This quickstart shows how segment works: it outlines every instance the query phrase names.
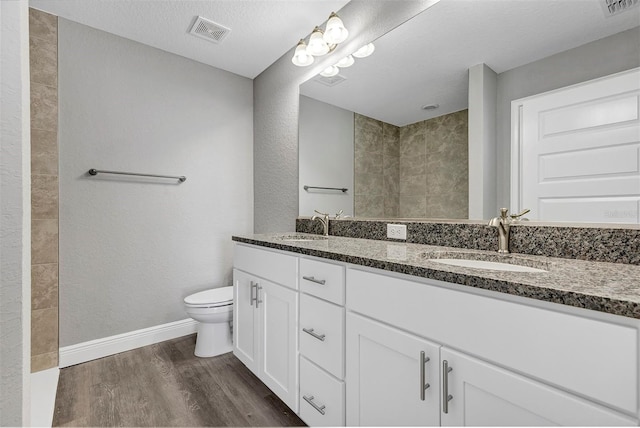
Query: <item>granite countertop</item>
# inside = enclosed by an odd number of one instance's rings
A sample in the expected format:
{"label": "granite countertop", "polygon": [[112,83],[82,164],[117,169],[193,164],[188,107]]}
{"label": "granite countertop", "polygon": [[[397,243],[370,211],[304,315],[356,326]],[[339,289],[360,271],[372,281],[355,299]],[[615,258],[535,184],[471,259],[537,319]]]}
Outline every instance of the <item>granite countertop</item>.
{"label": "granite countertop", "polygon": [[[376,240],[330,236],[326,239],[303,241],[285,241],[282,237],[308,236],[315,237],[320,236],[300,233],[278,233],[240,236],[232,236],[234,241],[390,271],[478,288],[524,297],[640,319],[640,266],[627,264],[598,262],[517,254],[502,256],[494,252]],[[469,258],[523,265],[548,271],[531,273],[498,271],[448,265],[430,260],[434,258]]]}

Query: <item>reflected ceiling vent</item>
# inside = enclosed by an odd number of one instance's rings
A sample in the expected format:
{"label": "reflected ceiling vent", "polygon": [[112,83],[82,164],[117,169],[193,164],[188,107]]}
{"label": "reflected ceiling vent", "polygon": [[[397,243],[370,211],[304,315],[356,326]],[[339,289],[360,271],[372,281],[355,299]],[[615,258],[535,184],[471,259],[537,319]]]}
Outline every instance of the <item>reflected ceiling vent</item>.
{"label": "reflected ceiling vent", "polygon": [[604,12],[607,17],[614,16],[638,6],[640,4],[640,0],[601,0],[601,2]]}
{"label": "reflected ceiling vent", "polygon": [[347,78],[339,74],[331,77],[326,77],[319,75],[316,76],[313,80],[324,85],[329,86],[334,86],[339,84],[346,80],[347,80]]}
{"label": "reflected ceiling vent", "polygon": [[202,17],[198,16],[189,31],[189,33],[195,36],[209,41],[218,44],[232,31],[226,27]]}

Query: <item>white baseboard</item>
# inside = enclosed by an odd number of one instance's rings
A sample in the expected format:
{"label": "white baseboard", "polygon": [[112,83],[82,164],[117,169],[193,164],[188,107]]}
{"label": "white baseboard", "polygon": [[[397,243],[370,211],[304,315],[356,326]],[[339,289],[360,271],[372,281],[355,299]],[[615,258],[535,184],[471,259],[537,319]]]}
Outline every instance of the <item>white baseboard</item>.
{"label": "white baseboard", "polygon": [[59,367],[62,368],[93,360],[118,353],[127,351],[171,339],[195,333],[197,328],[197,322],[191,318],[183,320],[151,327],[126,333],[64,347],[59,349]]}
{"label": "white baseboard", "polygon": [[51,427],[52,425],[55,406],[55,401],[59,376],[59,368],[55,367],[44,371],[36,372],[31,374],[31,417],[30,426],[37,427]]}

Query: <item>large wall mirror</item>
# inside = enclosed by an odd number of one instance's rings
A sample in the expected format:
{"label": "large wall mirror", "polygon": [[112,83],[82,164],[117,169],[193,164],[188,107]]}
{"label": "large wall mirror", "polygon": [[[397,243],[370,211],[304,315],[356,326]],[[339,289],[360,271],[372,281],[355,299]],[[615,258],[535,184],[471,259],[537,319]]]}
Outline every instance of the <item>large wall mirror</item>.
{"label": "large wall mirror", "polygon": [[[363,218],[487,219],[486,215],[470,216],[469,198],[475,177],[468,170],[482,161],[469,148],[469,128],[476,129],[469,119],[476,120],[484,114],[476,104],[469,105],[470,68],[482,66],[495,75],[488,98],[492,98],[496,130],[491,130],[493,153],[489,153],[492,178],[480,190],[495,193],[495,204],[489,211],[497,213],[499,206],[511,206],[511,102],[520,98],[553,90],[640,66],[637,47],[640,36],[640,6],[618,14],[610,14],[603,0],[443,0],[373,42],[376,50],[367,58],[356,58],[354,64],[332,77],[316,76],[300,86],[299,171],[299,215],[313,215],[313,209]],[[634,216],[614,222],[638,224],[638,197]],[[543,221],[557,220],[533,215],[533,219]],[[640,171],[635,176],[640,190]]]}

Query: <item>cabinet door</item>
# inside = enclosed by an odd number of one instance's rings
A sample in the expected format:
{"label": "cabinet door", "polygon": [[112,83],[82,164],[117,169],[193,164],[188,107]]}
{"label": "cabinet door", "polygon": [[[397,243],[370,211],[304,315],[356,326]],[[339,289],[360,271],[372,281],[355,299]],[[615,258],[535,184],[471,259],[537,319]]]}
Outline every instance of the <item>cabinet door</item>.
{"label": "cabinet door", "polygon": [[444,347],[440,349],[442,362],[447,364],[451,371],[446,374],[441,366],[443,388],[447,389],[451,397],[446,414],[442,408],[441,422],[443,426],[541,426],[558,425],[603,426],[636,425],[637,421],[585,400],[463,354]]}
{"label": "cabinet door", "polygon": [[260,329],[261,342],[260,346],[262,359],[260,371],[258,375],[263,382],[294,411],[298,412],[298,357],[297,353],[298,345],[297,324],[298,302],[298,293],[294,291],[261,279],[258,292],[259,300],[258,304],[261,318]]}
{"label": "cabinet door", "polygon": [[233,354],[248,367],[253,372],[257,374],[259,367],[259,327],[258,325],[259,319],[252,296],[255,292],[252,285],[259,281],[256,278],[238,270],[234,269],[233,273],[234,281],[233,336]]}
{"label": "cabinet door", "polygon": [[[440,422],[439,401],[440,378],[439,367],[439,346],[418,337],[352,313],[348,313],[346,332],[346,394],[347,426],[438,426]],[[429,388],[423,389],[428,382]]]}

